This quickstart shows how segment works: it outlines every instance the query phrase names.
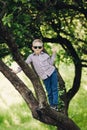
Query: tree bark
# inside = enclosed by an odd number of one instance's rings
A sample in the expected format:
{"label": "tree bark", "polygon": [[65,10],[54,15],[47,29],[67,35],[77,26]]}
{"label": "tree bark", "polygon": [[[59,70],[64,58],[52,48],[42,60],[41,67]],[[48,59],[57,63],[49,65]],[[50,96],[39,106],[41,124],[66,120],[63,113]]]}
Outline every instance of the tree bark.
{"label": "tree bark", "polygon": [[14,86],[18,92],[22,95],[23,99],[25,100],[28,105],[28,106],[30,109],[34,118],[41,121],[41,122],[45,122],[44,123],[52,125],[57,126],[63,130],[80,130],[80,128],[70,119],[64,114],[51,109],[49,106],[49,105],[44,106],[44,108],[40,109],[39,110],[38,104],[39,104],[37,99],[33,96],[33,94],[26,86],[16,75],[16,74],[10,71],[12,70],[8,68],[4,63],[5,62],[0,61],[0,70],[5,76]]}
{"label": "tree bark", "polygon": [[[71,87],[66,94],[66,99],[65,97],[66,101],[65,100],[66,104],[66,110],[68,110],[69,104],[71,100],[75,95],[78,91],[80,87],[81,78],[82,72],[82,65],[81,60],[78,55],[74,48],[73,47],[71,43],[68,39],[64,38],[59,35],[58,36],[57,38],[50,38],[52,39],[48,38],[44,38],[44,41],[47,42],[47,41],[50,42],[55,43],[53,42],[58,43],[59,41],[59,43],[63,48],[64,50],[65,48],[66,53],[70,53],[69,54],[72,58],[74,64],[75,70],[75,74],[72,86]],[[59,74],[60,79],[63,81],[60,76]],[[64,85],[63,83],[63,87],[64,89]],[[57,33],[59,32],[56,32],[56,29],[55,32]]]}
{"label": "tree bark", "polygon": [[[13,85],[22,96],[28,105],[28,106],[30,109],[34,118],[41,121],[41,122],[45,122],[44,123],[56,126],[60,129],[63,130],[80,130],[80,128],[70,119],[68,117],[65,113],[57,112],[56,111],[51,109],[47,103],[46,96],[46,95],[42,86],[37,76],[34,72],[24,61],[18,50],[17,45],[16,46],[15,41],[11,35],[2,24],[0,21],[0,33],[3,38],[4,38],[12,53],[15,60],[21,67],[27,76],[31,81],[33,85],[36,95],[36,97],[34,97],[33,93],[29,90],[25,84],[12,72],[11,71],[4,63],[5,62],[0,61],[0,70],[5,76]],[[62,81],[63,85],[62,87],[64,87],[64,83]],[[65,99],[64,102],[66,102]]]}
{"label": "tree bark", "polygon": [[32,83],[35,91],[36,97],[39,101],[39,106],[41,106],[42,107],[44,103],[45,105],[46,99],[46,95],[44,90],[39,79],[35,73],[24,61],[18,50],[17,44],[15,42],[14,38],[12,36],[5,27],[5,25],[4,27],[1,21],[0,22],[0,33],[3,38],[3,40],[4,38],[7,44],[10,49],[11,53],[12,52],[14,60],[16,61],[23,70],[26,75],[29,79],[33,81]]}

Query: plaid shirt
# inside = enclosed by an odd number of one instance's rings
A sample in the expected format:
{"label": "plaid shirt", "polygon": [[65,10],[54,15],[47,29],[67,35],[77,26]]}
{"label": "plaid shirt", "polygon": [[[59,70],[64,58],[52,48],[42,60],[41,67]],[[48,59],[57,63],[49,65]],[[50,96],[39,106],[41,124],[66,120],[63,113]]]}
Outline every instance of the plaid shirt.
{"label": "plaid shirt", "polygon": [[[46,53],[43,52],[43,51],[38,55],[37,55],[34,53],[30,54],[27,58],[25,62],[28,64],[32,63],[36,72],[37,72],[38,76],[43,80],[47,78],[49,77],[47,76],[49,76],[54,72],[55,68],[53,65],[55,57],[55,55],[54,53],[51,57]],[[22,68],[19,68],[19,72],[21,69]]]}

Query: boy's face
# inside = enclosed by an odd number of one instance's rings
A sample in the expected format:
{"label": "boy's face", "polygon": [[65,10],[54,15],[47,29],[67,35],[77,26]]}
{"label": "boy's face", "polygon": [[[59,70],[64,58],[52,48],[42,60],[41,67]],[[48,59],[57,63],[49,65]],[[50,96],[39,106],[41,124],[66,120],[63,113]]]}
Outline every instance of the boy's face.
{"label": "boy's face", "polygon": [[43,45],[39,42],[37,42],[32,45],[32,50],[33,50],[35,54],[40,54],[40,53],[43,49]]}

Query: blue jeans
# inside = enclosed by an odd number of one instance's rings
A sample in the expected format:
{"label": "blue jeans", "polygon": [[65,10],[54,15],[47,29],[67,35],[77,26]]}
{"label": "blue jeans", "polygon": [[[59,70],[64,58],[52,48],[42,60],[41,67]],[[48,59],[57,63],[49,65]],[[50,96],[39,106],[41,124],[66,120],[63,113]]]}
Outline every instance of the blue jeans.
{"label": "blue jeans", "polygon": [[56,69],[52,74],[51,76],[44,80],[43,81],[47,91],[48,97],[49,102],[50,106],[58,105],[58,77]]}

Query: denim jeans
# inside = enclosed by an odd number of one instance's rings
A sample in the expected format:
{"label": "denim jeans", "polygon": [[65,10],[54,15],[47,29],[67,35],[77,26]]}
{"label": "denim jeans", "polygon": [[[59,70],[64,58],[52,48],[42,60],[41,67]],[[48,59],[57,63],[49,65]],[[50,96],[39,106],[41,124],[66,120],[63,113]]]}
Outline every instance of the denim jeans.
{"label": "denim jeans", "polygon": [[51,76],[44,80],[43,81],[47,91],[49,103],[51,107],[52,106],[58,105],[58,77],[56,69],[52,74]]}

